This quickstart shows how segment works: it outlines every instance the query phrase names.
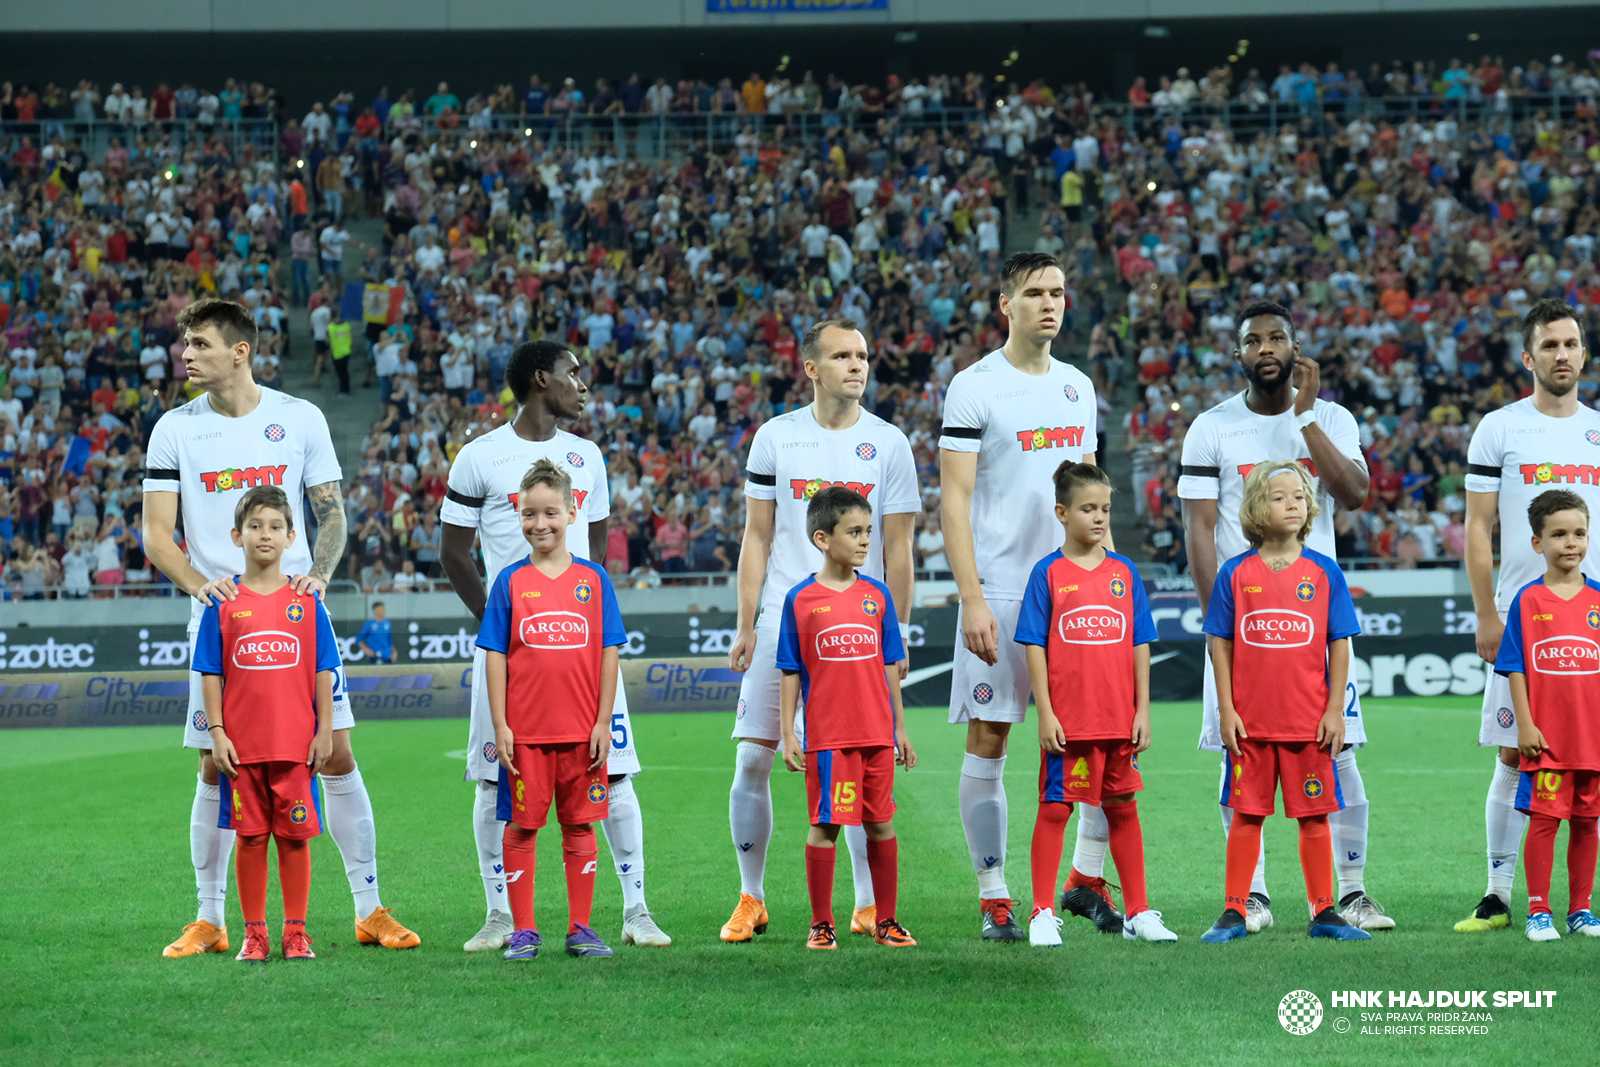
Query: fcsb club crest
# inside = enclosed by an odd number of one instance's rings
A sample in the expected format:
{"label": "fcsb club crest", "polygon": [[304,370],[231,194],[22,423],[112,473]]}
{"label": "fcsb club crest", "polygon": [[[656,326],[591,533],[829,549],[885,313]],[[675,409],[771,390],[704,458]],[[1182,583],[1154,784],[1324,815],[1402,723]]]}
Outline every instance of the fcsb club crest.
{"label": "fcsb club crest", "polygon": [[291,821],[296,824],[301,824],[305,823],[308,817],[308,809],[304,803],[299,803],[291,808],[290,815]]}
{"label": "fcsb club crest", "polygon": [[1074,386],[1069,384],[1064,386],[1064,396],[1070,402],[1077,402],[1080,397]]}
{"label": "fcsb club crest", "polygon": [[980,683],[973,689],[973,698],[979,705],[987,705],[993,698],[994,692],[991,686],[985,683]]}
{"label": "fcsb club crest", "polygon": [[856,446],[855,452],[858,457],[863,460],[871,460],[875,458],[876,454],[876,447],[870,442],[862,442]]}
{"label": "fcsb club crest", "polygon": [[295,602],[289,605],[286,610],[286,616],[289,622],[296,623],[302,621],[305,615],[305,610],[302,604]]}
{"label": "fcsb club crest", "polygon": [[1586,623],[1593,629],[1600,629],[1600,607],[1591,607],[1586,616]]}
{"label": "fcsb club crest", "polygon": [[607,789],[605,785],[598,781],[593,781],[587,791],[588,799],[593,803],[599,803],[605,801],[607,797]]}
{"label": "fcsb club crest", "polygon": [[584,460],[582,456],[575,452],[569,452],[566,457],[567,462],[574,467],[581,468],[584,466]]}
{"label": "fcsb club crest", "polygon": [[876,601],[869,597],[864,599],[862,603],[862,609],[864,613],[870,617],[877,615],[880,609]]}
{"label": "fcsb club crest", "polygon": [[1314,599],[1316,590],[1314,584],[1308,581],[1303,581],[1297,585],[1295,593],[1298,599],[1302,601],[1309,601]]}
{"label": "fcsb club crest", "polygon": [[1315,799],[1321,796],[1324,790],[1324,786],[1318,777],[1314,775],[1308,775],[1303,784],[1303,792],[1308,798]]}
{"label": "fcsb club crest", "polygon": [[588,603],[592,597],[592,588],[585,582],[581,582],[574,588],[574,597],[581,603]]}
{"label": "fcsb club crest", "polygon": [[264,430],[264,435],[267,440],[271,442],[276,443],[283,441],[286,435],[286,431],[282,425],[274,423],[267,426]]}
{"label": "fcsb club crest", "polygon": [[1109,589],[1112,596],[1118,598],[1125,596],[1127,589],[1126,582],[1119,576],[1112,579],[1109,585]]}

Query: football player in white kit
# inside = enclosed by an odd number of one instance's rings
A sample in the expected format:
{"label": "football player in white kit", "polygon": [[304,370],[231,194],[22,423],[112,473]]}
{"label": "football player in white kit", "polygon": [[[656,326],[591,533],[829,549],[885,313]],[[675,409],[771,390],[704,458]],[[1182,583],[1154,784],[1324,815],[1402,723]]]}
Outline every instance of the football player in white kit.
{"label": "football player in white kit", "polygon": [[[1288,308],[1265,300],[1245,307],[1239,316],[1236,357],[1249,382],[1247,389],[1197,416],[1185,437],[1178,493],[1182,503],[1194,584],[1201,611],[1205,612],[1220,563],[1249,549],[1238,520],[1245,478],[1253,465],[1271,460],[1295,459],[1308,468],[1318,488],[1319,514],[1305,545],[1334,558],[1334,502],[1348,509],[1361,508],[1368,492],[1369,476],[1354,417],[1341,405],[1317,399],[1321,374],[1316,361],[1302,356]],[[1347,685],[1345,703],[1346,743],[1335,764],[1346,807],[1330,815],[1341,914],[1349,924],[1365,930],[1393,929],[1395,923],[1364,890],[1369,806],[1354,751],[1367,742],[1359,698],[1353,682]],[[1222,752],[1214,673],[1208,656],[1204,676],[1204,710],[1200,749]],[[1251,933],[1274,924],[1264,880],[1264,847],[1256,865],[1245,923]],[[1231,826],[1232,808],[1221,807],[1224,830]],[[1301,376],[1298,390],[1291,384],[1296,370]]]}
{"label": "football player in white kit", "polygon": [[[1587,357],[1582,328],[1572,309],[1561,300],[1541,299],[1524,315],[1522,364],[1533,373],[1533,394],[1485,415],[1470,439],[1466,485],[1466,564],[1477,620],[1476,650],[1491,665],[1498,652],[1508,609],[1518,590],[1545,573],[1545,559],[1533,550],[1527,512],[1533,498],[1547,489],[1560,488],[1579,493],[1595,514],[1600,514],[1600,414],[1580,403],[1576,387]],[[1488,670],[1478,745],[1499,750],[1485,805],[1489,888],[1471,915],[1455,925],[1457,932],[1479,932],[1508,926],[1512,885],[1527,817],[1514,806],[1520,777],[1516,721],[1507,677]],[[1600,557],[1592,546],[1581,570],[1591,579],[1600,579]],[[1500,569],[1495,581],[1492,534],[1497,517],[1500,525]]]}
{"label": "football player in white kit", "polygon": [[[579,361],[562,343],[543,339],[518,346],[508,363],[504,380],[521,407],[513,420],[465,444],[452,463],[444,506],[441,564],[463,604],[481,621],[487,597],[485,579],[478,574],[471,552],[475,535],[481,542],[490,584],[504,567],[528,556],[528,546],[521,529],[517,501],[522,478],[536,459],[550,459],[569,474],[580,515],[587,520],[568,527],[569,550],[580,558],[604,562],[610,501],[604,456],[593,442],[559,429],[558,422],[581,417],[588,389],[578,375]],[[484,925],[463,947],[469,952],[499,950],[514,930],[504,892],[503,823],[497,817],[497,794],[500,769],[484,679],[484,652],[475,651],[466,781],[474,783],[473,827],[488,911]],[[672,940],[656,925],[645,903],[642,821],[631,779],[640,769],[624,690],[619,680],[612,719],[612,746],[608,759],[610,814],[601,822],[623,891],[623,942],[653,947],[669,946]]]}
{"label": "football player in white kit", "polygon": [[[1065,276],[1055,258],[1041,252],[1012,255],[1001,273],[1000,311],[1011,322],[1007,344],[954,376],[946,396],[940,441],[941,515],[946,551],[960,595],[960,640],[954,654],[950,723],[967,725],[967,740],[959,790],[960,815],[978,883],[984,940],[1027,940],[1028,932],[1015,920],[1005,872],[1008,807],[1002,779],[1010,727],[1024,721],[1031,694],[1025,647],[1014,640],[1022,598],[1034,564],[1060,545],[1053,474],[1063,460],[1095,464],[1097,408],[1093,384],[1082,372],[1050,356],[1065,310]],[[1060,906],[1092,919],[1102,931],[1121,932],[1122,920],[1110,904],[1102,876],[1109,831],[1099,807],[1078,804],[1080,823],[1073,863],[1075,887]]]}
{"label": "football player in white kit", "polygon": [[[860,406],[869,373],[870,351],[857,323],[846,318],[815,322],[801,339],[800,354],[816,395],[812,404],[769,420],[756,431],[747,462],[746,525],[739,559],[737,635],[730,651],[730,669],[743,673],[733,735],[737,743],[735,774],[730,792],[730,826],[741,877],[740,901],[719,934],[725,942],[748,942],[768,924],[763,875],[774,821],[769,780],[781,733],[779,714],[781,674],[776,667],[778,628],[786,593],[819,567],[823,558],[805,532],[807,504],[818,488],[844,484],[867,498],[875,518],[870,553],[862,572],[889,585],[904,638],[911,604],[914,567],[912,552],[913,519],[922,506],[915,462],[905,433]],[[847,827],[843,836],[850,850],[856,897],[852,933],[872,935],[877,915],[862,828]]]}
{"label": "football player in white kit", "polygon": [[[243,553],[230,536],[238,493],[257,485],[280,485],[289,497],[296,528],[306,529],[301,501],[309,496],[317,527],[315,541],[302,537],[286,552],[282,564],[297,591],[322,594],[344,551],[346,534],[339,465],[324,417],[316,405],[255,384],[250,367],[259,334],[249,311],[238,304],[204,298],[181,311],[177,324],[188,345],[183,354],[190,384],[206,390],[200,397],[163,415],[152,432],[144,484],[144,545],[152,563],[192,599],[189,631],[191,651],[204,607],[236,598],[235,576],[243,570]],[[321,770],[325,823],[342,855],[354,898],[358,941],[393,948],[414,948],[421,940],[380,904],[373,810],[349,741],[353,722],[342,666],[334,675],[334,754]],[[162,954],[174,957],[229,950],[223,905],[235,831],[218,829],[220,796],[199,675],[191,671],[189,711],[183,746],[200,750],[198,783],[191,813],[190,837],[200,914]],[[180,515],[188,555],[173,539]]]}

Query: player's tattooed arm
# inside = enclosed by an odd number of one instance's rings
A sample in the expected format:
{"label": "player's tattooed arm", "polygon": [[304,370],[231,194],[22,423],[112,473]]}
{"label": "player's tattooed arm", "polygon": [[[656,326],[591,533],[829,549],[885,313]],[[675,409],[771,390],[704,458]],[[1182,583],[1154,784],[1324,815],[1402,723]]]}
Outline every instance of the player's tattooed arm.
{"label": "player's tattooed arm", "polygon": [[310,576],[326,584],[332,577],[344,553],[348,536],[340,482],[332,481],[308,488],[307,494],[317,526],[317,532],[312,551],[313,564]]}

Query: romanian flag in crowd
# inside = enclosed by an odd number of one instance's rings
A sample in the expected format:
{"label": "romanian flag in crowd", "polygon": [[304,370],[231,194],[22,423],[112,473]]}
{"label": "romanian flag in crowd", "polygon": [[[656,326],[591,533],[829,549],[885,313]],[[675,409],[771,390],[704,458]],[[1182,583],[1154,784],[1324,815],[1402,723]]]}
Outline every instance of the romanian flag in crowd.
{"label": "romanian flag in crowd", "polygon": [[407,289],[403,284],[391,285],[380,283],[367,283],[364,288],[362,303],[362,316],[365,322],[378,324],[393,325],[403,321],[404,303]]}

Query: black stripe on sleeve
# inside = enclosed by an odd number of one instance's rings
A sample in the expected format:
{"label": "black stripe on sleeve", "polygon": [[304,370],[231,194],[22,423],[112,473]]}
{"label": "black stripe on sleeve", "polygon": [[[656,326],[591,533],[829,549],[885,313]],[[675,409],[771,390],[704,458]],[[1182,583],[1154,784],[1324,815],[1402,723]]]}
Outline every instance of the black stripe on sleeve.
{"label": "black stripe on sleeve", "polygon": [[470,508],[482,508],[484,504],[484,498],[480,497],[475,498],[464,495],[451,488],[447,488],[447,499],[454,502]]}
{"label": "black stripe on sleeve", "polygon": [[966,439],[981,440],[983,431],[979,428],[974,428],[943,426],[941,430],[941,436]]}
{"label": "black stripe on sleeve", "polygon": [[755,485],[766,487],[776,487],[776,479],[775,475],[769,474],[763,474],[752,471],[746,473],[749,482]]}
{"label": "black stripe on sleeve", "polygon": [[145,470],[145,475],[146,479],[155,480],[171,480],[175,481],[180,479],[180,472],[176,469],[154,469],[153,468]]}
{"label": "black stripe on sleeve", "polygon": [[1481,464],[1469,464],[1468,469],[1468,473],[1472,475],[1497,479],[1502,478],[1502,472],[1501,468],[1489,465]]}
{"label": "black stripe on sleeve", "polygon": [[1220,477],[1220,468],[1188,465],[1183,465],[1181,469],[1182,476],[1189,477],[1211,478],[1215,479]]}

